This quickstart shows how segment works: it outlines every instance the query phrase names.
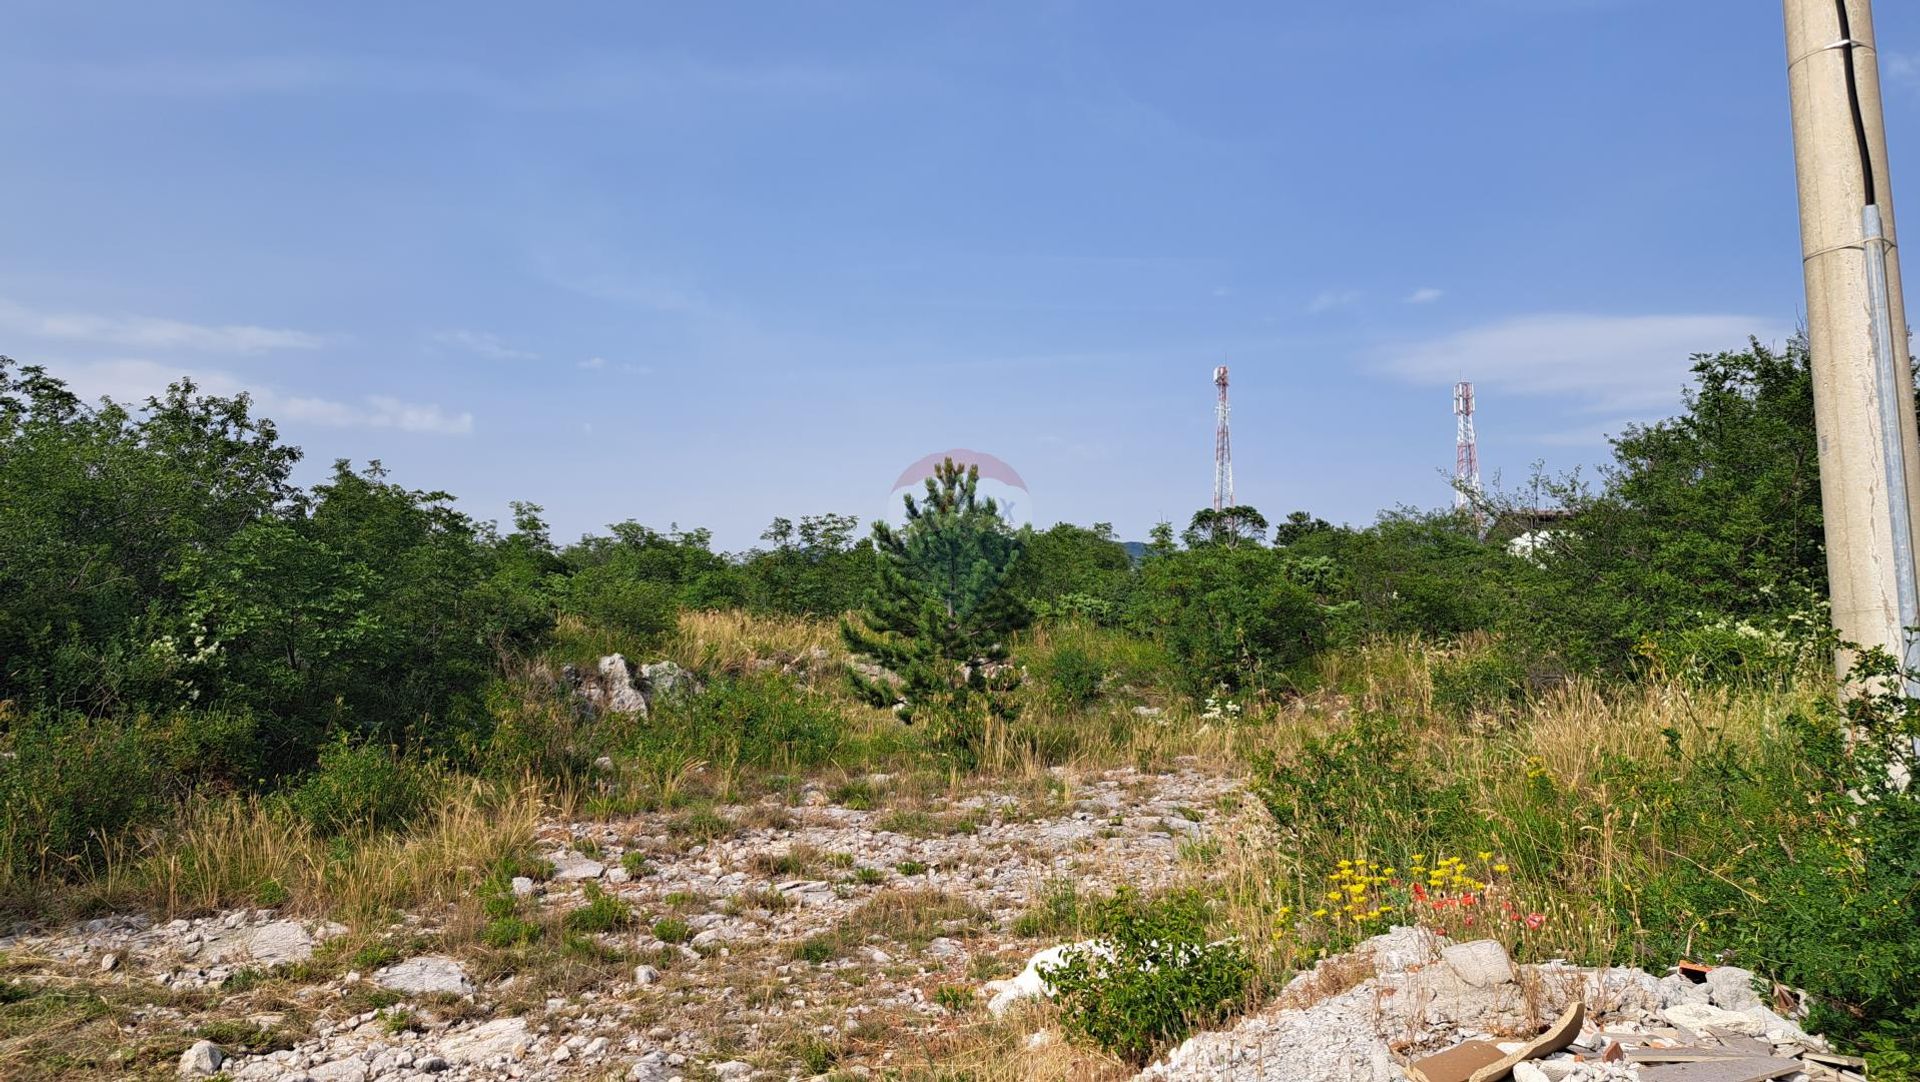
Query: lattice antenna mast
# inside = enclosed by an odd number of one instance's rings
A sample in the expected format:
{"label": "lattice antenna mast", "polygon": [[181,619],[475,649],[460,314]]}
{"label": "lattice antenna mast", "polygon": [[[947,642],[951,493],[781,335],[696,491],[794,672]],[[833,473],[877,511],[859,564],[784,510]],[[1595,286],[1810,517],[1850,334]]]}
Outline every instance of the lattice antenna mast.
{"label": "lattice antenna mast", "polygon": [[1466,510],[1480,491],[1481,482],[1474,422],[1474,386],[1469,380],[1455,383],[1453,394],[1453,411],[1456,418],[1455,508]]}
{"label": "lattice antenna mast", "polygon": [[1228,384],[1228,368],[1222,364],[1213,371],[1213,382],[1217,389],[1215,460],[1212,508],[1216,511],[1235,505],[1234,484],[1230,440]]}

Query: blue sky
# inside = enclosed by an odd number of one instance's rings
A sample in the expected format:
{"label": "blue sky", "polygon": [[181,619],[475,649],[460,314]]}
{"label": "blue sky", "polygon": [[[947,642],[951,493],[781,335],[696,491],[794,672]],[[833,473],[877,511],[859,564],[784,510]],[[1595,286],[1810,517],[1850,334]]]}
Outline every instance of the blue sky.
{"label": "blue sky", "polygon": [[[886,512],[894,476],[924,453],[962,446],[996,454],[1023,474],[1036,520],[1111,521],[1130,538],[1206,503],[1211,479],[1212,365],[1232,365],[1238,494],[1274,517],[1296,508],[1362,523],[1384,506],[1444,504],[1453,449],[1449,383],[1477,380],[1483,466],[1513,483],[1539,458],[1560,469],[1605,458],[1604,433],[1675,410],[1690,354],[1788,334],[1803,307],[1778,5],[1739,0],[1382,0],[1372,3],[633,4],[78,4],[14,2],[0,49],[0,353],[46,365],[91,395],[141,396],[188,372],[216,391],[248,389],[306,452],[309,481],[336,458],[382,459],[402,483],[452,490],[470,514],[501,518],[511,498],[540,502],[563,539],[622,519],[710,526],[723,548],[746,547],[773,515]],[[1920,186],[1920,10],[1889,2],[1878,11],[1897,206]]]}

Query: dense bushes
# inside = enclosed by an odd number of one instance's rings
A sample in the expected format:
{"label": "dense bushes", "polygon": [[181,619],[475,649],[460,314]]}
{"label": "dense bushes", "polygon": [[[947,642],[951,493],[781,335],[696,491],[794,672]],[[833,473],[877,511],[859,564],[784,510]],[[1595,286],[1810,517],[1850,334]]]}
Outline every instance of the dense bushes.
{"label": "dense bushes", "polygon": [[179,712],[163,717],[95,717],[46,709],[11,718],[0,703],[0,809],[0,880],[86,869],[99,860],[113,840],[166,806],[167,802],[199,787],[231,789],[253,785],[259,778],[260,757],[252,716],[236,711]]}
{"label": "dense bushes", "polygon": [[1184,690],[1198,698],[1218,689],[1283,689],[1326,641],[1327,617],[1323,607],[1306,588],[1294,582],[1283,554],[1255,545],[1234,546],[1210,544],[1196,548],[1152,556],[1142,566],[1133,615],[1136,626],[1164,642],[1181,665],[1177,673]]}
{"label": "dense bushes", "polygon": [[142,821],[158,804],[160,780],[139,728],[113,720],[39,712],[17,722],[7,735],[4,757],[0,757],[0,807],[7,809],[0,821],[0,872],[12,877],[62,873],[75,864],[83,867],[101,858],[105,844],[129,823]]}
{"label": "dense bushes", "polygon": [[[1757,697],[1733,703],[1641,700],[1563,693],[1532,705],[1526,734],[1493,737],[1454,725],[1444,712],[1426,720],[1374,712],[1258,763],[1256,785],[1302,869],[1330,869],[1353,857],[1404,868],[1421,854],[1479,854],[1500,866],[1502,900],[1542,915],[1543,952],[1572,953],[1593,964],[1631,963],[1656,971],[1684,957],[1738,965],[1813,992],[1813,1027],[1843,1039],[1912,1042],[1920,1032],[1920,899],[1920,796],[1893,783],[1888,764],[1906,757],[1920,702],[1877,695],[1856,702],[1848,718],[1813,695],[1781,703]],[[1321,877],[1307,873],[1302,912],[1315,903]],[[1380,923],[1332,927],[1348,938],[1384,928]],[[1505,937],[1537,933],[1494,925],[1475,930]]]}

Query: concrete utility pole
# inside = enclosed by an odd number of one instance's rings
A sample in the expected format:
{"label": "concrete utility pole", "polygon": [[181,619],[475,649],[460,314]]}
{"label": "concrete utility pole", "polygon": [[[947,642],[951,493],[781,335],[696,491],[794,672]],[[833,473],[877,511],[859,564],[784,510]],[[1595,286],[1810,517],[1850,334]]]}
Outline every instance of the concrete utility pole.
{"label": "concrete utility pole", "polygon": [[[1920,455],[1882,115],[1882,102],[1869,0],[1784,0],[1789,84],[1799,195],[1808,321],[1833,621],[1843,640],[1909,657],[1905,629],[1920,623],[1920,583],[1916,583],[1914,507],[1920,506]],[[1844,654],[1835,661],[1844,669],[1851,659]]]}

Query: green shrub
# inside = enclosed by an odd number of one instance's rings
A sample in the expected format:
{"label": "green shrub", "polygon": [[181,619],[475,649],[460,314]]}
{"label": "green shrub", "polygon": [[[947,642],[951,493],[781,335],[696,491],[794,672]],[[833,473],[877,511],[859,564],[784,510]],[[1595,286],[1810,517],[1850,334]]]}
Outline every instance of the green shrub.
{"label": "green shrub", "polygon": [[[1878,653],[1865,657],[1855,675],[1880,679],[1884,690],[1850,699],[1845,714],[1834,708],[1790,715],[1779,738],[1757,751],[1716,740],[1685,755],[1673,746],[1667,762],[1614,762],[1597,782],[1613,791],[1635,792],[1654,831],[1687,862],[1651,865],[1641,874],[1633,897],[1615,901],[1623,915],[1635,909],[1655,956],[1677,956],[1691,944],[1812,994],[1810,1028],[1866,1046],[1920,1048],[1920,893],[1915,890],[1920,844],[1920,792],[1896,779],[1895,763],[1912,761],[1909,740],[1920,728],[1920,699],[1904,699],[1896,669]],[[1696,862],[1715,868],[1714,876],[1697,875]]]}
{"label": "green shrub", "polygon": [[502,915],[488,922],[481,931],[480,939],[488,946],[503,949],[521,946],[537,941],[544,933],[541,925],[514,915]]}
{"label": "green shrub", "polygon": [[[1659,671],[1684,680],[1724,683],[1755,681],[1783,683],[1804,670],[1808,658],[1823,655],[1828,644],[1804,633],[1801,613],[1791,611],[1781,615],[1767,614],[1744,619],[1700,616],[1691,622],[1651,632],[1637,644],[1636,651]],[[1818,612],[1811,619],[1825,626],[1825,612]]]}
{"label": "green shrub", "polygon": [[928,864],[915,860],[908,860],[897,863],[896,869],[901,875],[910,877],[924,874],[928,869]]}
{"label": "green shrub", "polygon": [[1043,967],[1042,978],[1056,994],[1064,1029],[1135,1065],[1143,1065],[1162,1049],[1185,1038],[1196,1027],[1212,1025],[1229,1015],[1242,1001],[1254,967],[1235,942],[1208,942],[1208,907],[1198,892],[1178,892],[1149,901],[1127,888],[1101,906],[1096,922],[1100,944],[1064,951],[1061,966]]}
{"label": "green shrub", "polygon": [[202,1024],[191,1031],[194,1037],[212,1041],[226,1049],[235,1049],[257,1055],[293,1048],[294,1041],[286,1032],[250,1021],[235,1019],[221,1019]]}
{"label": "green shrub", "polygon": [[480,768],[489,775],[511,779],[527,775],[563,781],[587,778],[599,753],[600,728],[585,723],[572,692],[559,683],[541,690],[502,679],[489,684],[485,697],[493,728],[477,758]]}
{"label": "green shrub", "polygon": [[1076,882],[1067,876],[1048,881],[1036,903],[1014,920],[1012,930],[1015,935],[1025,938],[1076,936],[1091,916],[1094,908],[1090,900],[1080,898]]}
{"label": "green shrub", "polygon": [[807,1034],[796,1039],[790,1047],[791,1054],[812,1074],[819,1075],[831,1070],[842,1058],[842,1050],[838,1044],[815,1034]]}
{"label": "green shrub", "polygon": [[830,795],[831,802],[851,810],[869,810],[876,805],[877,795],[873,784],[865,779],[852,779],[836,787]]}
{"label": "green shrub", "polygon": [[824,695],[804,688],[776,673],[717,677],[703,693],[660,700],[646,723],[632,729],[623,753],[648,763],[677,763],[692,759],[786,770],[816,767],[828,763],[839,746],[844,726],[836,709]]}
{"label": "green shrub", "polygon": [[1477,713],[1499,713],[1524,702],[1527,684],[1527,669],[1517,658],[1502,650],[1493,650],[1445,659],[1431,667],[1434,709],[1438,712],[1467,717]]}
{"label": "green shrub", "polygon": [[669,944],[681,944],[687,942],[693,934],[688,923],[682,919],[670,917],[655,922],[651,930],[656,939]]}
{"label": "green shrub", "polygon": [[673,589],[667,584],[643,578],[635,568],[616,562],[584,567],[565,581],[564,607],[594,624],[646,642],[658,638],[674,626],[677,612]]}
{"label": "green shrub", "polygon": [[1284,556],[1266,548],[1211,544],[1146,560],[1141,569],[1132,622],[1159,640],[1178,663],[1171,672],[1179,688],[1199,698],[1224,687],[1229,690],[1294,687],[1300,671],[1327,640],[1329,615],[1310,591],[1292,581]]}
{"label": "green shrub", "polygon": [[840,946],[838,939],[830,934],[819,934],[805,939],[791,950],[791,957],[797,961],[802,961],[817,965],[825,963],[837,956]]}
{"label": "green shrub", "polygon": [[1056,648],[1039,663],[1039,676],[1049,703],[1058,708],[1071,710],[1084,708],[1099,698],[1106,669],[1098,657],[1076,645],[1066,644]]}
{"label": "green shrub", "polygon": [[253,889],[253,899],[256,905],[265,908],[273,908],[285,904],[292,897],[290,891],[276,879],[269,878],[258,883]]}
{"label": "green shrub", "polygon": [[98,868],[108,842],[152,818],[161,808],[159,776],[137,729],[111,720],[36,711],[0,737],[0,749],[10,754],[0,758],[0,806],[7,810],[0,818],[0,874],[11,876],[79,874]]}
{"label": "green shrub", "polygon": [[732,834],[736,827],[732,821],[708,808],[697,808],[669,823],[668,827],[671,833],[703,843]]}
{"label": "green shrub", "polygon": [[401,959],[402,953],[396,946],[384,943],[374,943],[359,948],[351,957],[352,966],[356,969],[366,971],[380,968],[395,963]]}
{"label": "green shrub", "polygon": [[269,978],[268,972],[256,966],[244,966],[233,971],[222,981],[220,986],[222,991],[236,994],[249,991],[266,982]]}
{"label": "green shrub", "polygon": [[338,834],[352,830],[387,830],[403,828],[436,796],[439,778],[431,768],[377,744],[350,745],[343,737],[322,750],[317,768],[286,794],[286,803],[293,812],[322,834]]}
{"label": "green shrub", "polygon": [[587,883],[584,889],[585,905],[569,911],[564,919],[564,925],[568,931],[586,933],[605,933],[625,926],[633,920],[630,908],[618,898],[605,892],[597,884]]}
{"label": "green shrub", "polygon": [[198,711],[177,711],[158,719],[142,718],[138,725],[162,787],[171,794],[182,795],[196,788],[210,785],[231,790],[254,785],[267,770],[257,719],[248,711],[236,709],[214,709]]}
{"label": "green shrub", "polygon": [[1487,823],[1473,811],[1471,794],[1462,782],[1442,780],[1432,765],[1421,758],[1407,724],[1394,717],[1368,715],[1325,737],[1306,740],[1300,749],[1284,762],[1266,754],[1255,759],[1256,790],[1280,825],[1301,835],[1341,839],[1356,851],[1365,851],[1366,843],[1391,835],[1395,846],[1457,848],[1487,840]]}
{"label": "green shrub", "polygon": [[885,880],[885,874],[876,868],[863,866],[854,869],[851,877],[854,882],[864,885],[877,885]]}
{"label": "green shrub", "polygon": [[637,878],[649,875],[653,872],[648,854],[637,850],[628,850],[621,855],[620,866],[631,876]]}

